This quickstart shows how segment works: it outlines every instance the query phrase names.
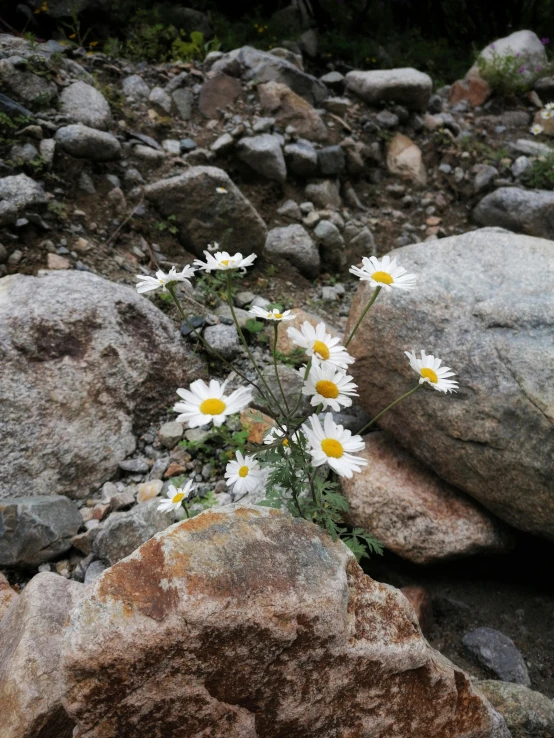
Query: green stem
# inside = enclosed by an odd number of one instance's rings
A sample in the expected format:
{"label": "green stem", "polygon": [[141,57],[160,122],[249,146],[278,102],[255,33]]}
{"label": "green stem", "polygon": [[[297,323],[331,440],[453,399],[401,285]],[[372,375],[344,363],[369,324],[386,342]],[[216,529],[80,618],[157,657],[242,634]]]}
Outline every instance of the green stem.
{"label": "green stem", "polygon": [[345,343],[345,349],[349,344],[365,316],[377,298],[382,288],[379,285],[375,290],[372,296],[354,327]]}
{"label": "green stem", "polygon": [[275,374],[281,396],[282,396],[287,413],[287,421],[290,410],[285,393],[284,392],[279,374],[277,364],[277,359],[276,357],[279,323],[275,321],[274,328],[274,334],[273,357],[273,361]]}
{"label": "green stem", "polygon": [[[231,274],[227,271],[227,292],[228,302],[233,320],[240,339],[249,357],[261,383],[262,383],[268,393],[268,397],[263,398],[267,400],[272,399],[276,407],[281,415],[284,415],[281,407],[266,381],[254,358],[238,322],[233,304],[232,293]],[[258,392],[264,397],[263,393],[258,388]]]}
{"label": "green stem", "polygon": [[183,507],[185,511],[187,519],[190,519],[190,515],[186,504],[183,501]]}
{"label": "green stem", "polygon": [[[302,388],[301,386],[298,399],[294,408],[291,415],[291,419],[293,419],[298,411],[303,397],[302,392]],[[307,380],[312,364],[312,360],[310,356],[306,369],[304,374],[303,383]]]}
{"label": "green stem", "polygon": [[398,398],[389,405],[375,416],[371,421],[360,430],[359,430],[357,434],[360,435],[365,431],[371,427],[374,423],[397,404],[408,397],[416,392],[422,385],[418,383],[416,386],[409,391]]}

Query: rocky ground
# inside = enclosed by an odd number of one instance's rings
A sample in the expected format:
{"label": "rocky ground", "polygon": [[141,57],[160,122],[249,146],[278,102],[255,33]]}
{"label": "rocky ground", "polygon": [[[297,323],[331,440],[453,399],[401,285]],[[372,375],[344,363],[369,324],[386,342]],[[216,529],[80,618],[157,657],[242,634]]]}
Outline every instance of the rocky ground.
{"label": "rocky ground", "polygon": [[[549,274],[552,243],[486,230],[464,239],[449,239],[487,225],[554,241],[553,192],[525,187],[525,175],[537,159],[551,155],[546,136],[536,139],[528,131],[537,114],[554,95],[554,84],[508,105],[466,82],[433,92],[431,78],[414,70],[311,74],[310,62],[290,49],[209,54],[204,63],[133,64],[100,54],[69,51],[55,42],[37,45],[11,36],[0,36],[0,277],[0,350],[8,371],[0,393],[4,457],[0,462],[0,532],[0,566],[18,592],[38,570],[88,584],[174,521],[156,509],[169,484],[192,475],[199,486],[196,510],[233,503],[222,476],[231,446],[260,438],[246,412],[224,435],[182,428],[171,410],[174,389],[201,375],[228,376],[202,352],[163,295],[148,300],[130,292],[136,275],[188,264],[215,240],[226,250],[258,253],[257,265],[237,285],[236,308],[243,323],[249,306],[279,303],[313,322],[323,319],[340,335],[345,329],[358,283],[347,270],[364,256],[382,255],[400,247],[414,272],[433,274],[435,295],[376,312],[377,324],[392,354],[430,336],[434,316],[443,333],[433,338],[466,381],[464,409],[431,405],[419,428],[407,415],[367,438],[368,469],[357,486],[345,486],[356,523],[368,526],[395,555],[364,565],[373,578],[398,586],[425,585],[410,595],[433,647],[477,678],[517,683],[554,698],[554,658],[551,651],[554,595],[547,577],[528,578],[522,570],[547,565],[553,550],[519,531],[553,538],[547,483],[552,419],[548,396]],[[250,371],[219,282],[207,277],[182,294],[203,333],[239,370]],[[363,411],[340,419],[355,431],[389,392],[377,378],[387,371],[365,355],[378,338],[366,332],[354,352],[360,362]],[[298,358],[283,335],[279,347],[286,386],[293,389]],[[249,342],[260,364],[270,364],[266,334],[250,331]],[[548,369],[530,379],[515,352]],[[512,427],[526,428],[530,439],[516,453]],[[484,325],[510,334],[491,341]],[[521,290],[521,308],[514,317],[509,304]],[[443,562],[469,555],[486,556],[456,565]],[[499,573],[517,565],[516,579],[505,580]],[[524,478],[533,496],[505,492],[522,488]],[[74,708],[84,722],[91,719],[83,705]],[[491,578],[475,576],[485,562]],[[458,330],[442,330],[449,320]]]}

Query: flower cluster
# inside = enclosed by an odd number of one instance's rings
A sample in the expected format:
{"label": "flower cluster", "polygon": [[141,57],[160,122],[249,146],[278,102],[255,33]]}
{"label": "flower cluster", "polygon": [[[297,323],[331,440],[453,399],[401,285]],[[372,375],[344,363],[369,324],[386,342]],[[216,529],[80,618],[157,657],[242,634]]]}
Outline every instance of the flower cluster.
{"label": "flower cluster", "polygon": [[[546,121],[554,119],[554,103],[547,103],[544,107],[540,112],[540,118]],[[535,136],[539,135],[544,132],[544,128],[540,123],[536,123],[530,127],[530,132]]]}
{"label": "flower cluster", "polygon": [[[413,290],[417,279],[388,256],[363,258],[361,267],[352,266],[349,271],[370,287],[371,296],[358,321],[344,343],[321,322],[314,326],[308,321],[287,327],[288,338],[305,353],[305,364],[298,370],[302,380],[301,390],[294,409],[289,407],[277,369],[275,347],[273,359],[279,393],[271,389],[256,363],[234,313],[232,295],[232,275],[253,265],[257,255],[228,254],[213,243],[205,252],[205,262],[198,259],[178,272],[174,266],[167,274],[159,270],[154,277],[143,275],[138,277],[137,292],[144,293],[159,289],[171,296],[184,319],[189,322],[176,294],[178,284],[190,285],[190,279],[197,269],[206,272],[217,271],[226,273],[229,305],[241,340],[253,363],[259,382],[254,382],[234,368],[247,385],[228,392],[227,383],[212,379],[207,383],[201,379],[194,380],[188,388],[177,388],[180,400],[173,405],[179,421],[193,428],[211,425],[217,428],[252,403],[253,387],[264,399],[275,419],[275,425],[266,434],[262,443],[249,454],[238,450],[226,466],[225,478],[234,495],[244,495],[266,488],[268,504],[273,504],[271,495],[291,493],[291,510],[305,517],[309,515],[331,532],[342,535],[340,510],[344,510],[344,504],[332,490],[336,483],[327,481],[329,469],[340,477],[350,478],[369,463],[360,454],[365,446],[362,435],[384,412],[425,385],[443,393],[455,392],[459,383],[452,379],[454,373],[432,354],[405,352],[411,367],[418,377],[418,383],[379,414],[355,435],[335,421],[332,413],[350,407],[359,390],[348,370],[356,360],[348,353],[348,346],[361,322],[380,292]],[[167,497],[159,506],[159,510],[174,511],[182,505],[189,516],[187,504],[195,493],[191,480],[182,487],[169,486]],[[249,315],[268,321],[273,327],[276,347],[279,324],[298,320],[290,310],[253,306]],[[303,397],[308,399],[313,410],[305,416],[297,414]],[[227,363],[197,334],[200,339],[223,363]]]}

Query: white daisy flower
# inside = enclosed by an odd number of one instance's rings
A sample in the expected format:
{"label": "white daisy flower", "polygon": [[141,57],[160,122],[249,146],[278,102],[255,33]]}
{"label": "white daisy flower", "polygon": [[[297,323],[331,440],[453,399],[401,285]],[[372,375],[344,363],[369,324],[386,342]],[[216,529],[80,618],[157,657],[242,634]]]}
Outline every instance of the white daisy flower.
{"label": "white daisy flower", "polygon": [[325,413],[323,427],[317,415],[310,416],[309,420],[311,428],[307,425],[303,425],[303,430],[308,440],[308,449],[312,457],[312,463],[315,468],[326,463],[340,476],[351,478],[354,472],[361,472],[361,467],[367,465],[367,461],[351,454],[361,451],[365,445],[360,435],[354,435],[348,430],[334,422],[331,413]]}
{"label": "white daisy flower", "polygon": [[409,359],[410,364],[414,371],[420,375],[419,384],[429,383],[433,388],[444,393],[457,391],[458,382],[454,380],[448,379],[448,377],[456,376],[449,367],[441,366],[442,361],[432,355],[428,355],[422,350],[420,359],[416,358],[415,352],[404,352]]}
{"label": "white daisy flower", "polygon": [[212,255],[207,251],[203,251],[206,258],[205,263],[198,259],[194,260],[194,265],[204,270],[208,273],[215,270],[228,271],[226,270],[242,269],[251,266],[256,258],[256,253],[243,258],[242,254],[238,253],[232,256],[227,252],[216,252]]}
{"label": "white daisy flower", "polygon": [[217,428],[225,422],[226,417],[239,412],[248,405],[252,398],[252,390],[245,386],[234,391],[228,396],[224,395],[226,382],[222,384],[213,378],[208,385],[200,379],[191,383],[189,390],[181,388],[177,389],[177,394],[185,401],[175,403],[173,410],[181,414],[176,418],[177,422],[187,422],[190,428],[202,426],[212,422]]}
{"label": "white daisy flower", "polygon": [[[302,388],[302,395],[311,396],[311,405],[316,406],[323,403],[323,409],[330,408],[338,412],[341,407],[348,407],[352,405],[352,396],[358,396],[357,385],[352,382],[353,378],[340,371],[336,371],[335,367],[313,364],[310,370],[309,375]],[[302,377],[305,370],[300,370]]]}
{"label": "white daisy flower", "polygon": [[281,313],[277,309],[273,309],[269,311],[257,306],[253,306],[249,311],[249,314],[259,318],[276,321],[284,321],[293,320],[296,316],[292,314],[290,310],[287,310]]}
{"label": "white daisy flower", "polygon": [[536,136],[541,134],[544,130],[544,128],[539,124],[533,124],[535,125],[531,126],[530,131],[532,134]]}
{"label": "white daisy flower", "polygon": [[228,192],[228,190],[226,188],[222,187],[218,187],[217,186],[216,191],[218,194],[227,194]]}
{"label": "white daisy flower", "polygon": [[354,358],[349,355],[344,346],[339,345],[340,339],[327,333],[323,322],[319,323],[315,328],[306,320],[302,326],[300,331],[292,327],[287,328],[287,332],[293,343],[305,349],[307,355],[320,362],[342,369],[346,369],[348,365],[354,363]]}
{"label": "white daisy flower", "polygon": [[136,285],[137,293],[143,293],[157,289],[161,287],[163,292],[167,291],[166,286],[171,283],[184,282],[190,286],[189,278],[193,276],[196,270],[189,265],[184,267],[182,271],[178,273],[173,266],[167,274],[160,270],[156,272],[156,276],[152,277],[147,275],[136,275],[136,278],[141,281]]}
{"label": "white daisy flower", "polygon": [[[277,426],[274,426],[269,430],[264,438],[264,444],[270,445],[283,438],[282,443],[285,454],[290,454],[289,438],[287,436],[288,429],[286,425],[282,425],[282,429]],[[291,435],[292,441],[299,444],[301,439],[301,434],[299,430]]]}
{"label": "white daisy flower", "polygon": [[192,497],[195,487],[191,479],[182,487],[177,489],[174,485],[170,484],[168,487],[167,498],[162,501],[156,510],[164,512],[172,510],[178,510],[182,505],[182,503],[187,501]]}
{"label": "white daisy flower", "polygon": [[396,258],[392,259],[386,255],[380,260],[373,256],[362,258],[363,267],[350,266],[349,272],[360,278],[363,281],[367,281],[374,287],[381,287],[390,292],[394,288],[406,290],[414,289],[417,276],[408,273],[404,268],[397,265]]}
{"label": "white daisy flower", "polygon": [[242,455],[240,451],[236,451],[236,460],[231,461],[227,464],[225,474],[226,482],[228,486],[233,486],[233,493],[247,493],[258,489],[263,479],[264,474],[254,456]]}
{"label": "white daisy flower", "polygon": [[545,107],[545,109],[541,111],[541,115],[540,113],[542,119],[547,120],[554,118],[554,111],[551,109]]}
{"label": "white daisy flower", "polygon": [[552,111],[554,111],[554,102],[550,102],[545,105],[545,110]]}

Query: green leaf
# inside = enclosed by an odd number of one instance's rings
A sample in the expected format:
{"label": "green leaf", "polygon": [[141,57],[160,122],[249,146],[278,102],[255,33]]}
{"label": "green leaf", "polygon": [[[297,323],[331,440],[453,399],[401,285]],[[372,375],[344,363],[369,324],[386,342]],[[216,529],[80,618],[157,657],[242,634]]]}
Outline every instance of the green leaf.
{"label": "green leaf", "polygon": [[264,330],[264,324],[254,318],[249,318],[245,323],[244,328],[251,333],[259,333]]}

